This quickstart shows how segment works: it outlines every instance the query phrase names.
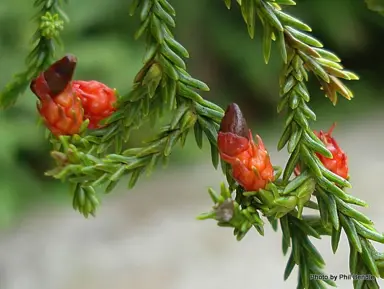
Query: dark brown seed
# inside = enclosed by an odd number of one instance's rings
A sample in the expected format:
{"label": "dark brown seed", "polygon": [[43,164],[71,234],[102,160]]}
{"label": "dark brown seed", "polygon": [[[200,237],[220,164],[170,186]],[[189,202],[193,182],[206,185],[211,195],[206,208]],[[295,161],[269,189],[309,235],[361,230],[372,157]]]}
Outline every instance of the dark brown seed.
{"label": "dark brown seed", "polygon": [[77,58],[74,55],[68,54],[66,56],[52,64],[44,73],[44,77],[48,85],[51,92],[51,98],[61,93],[67,86],[72,79],[77,62]]}
{"label": "dark brown seed", "polygon": [[239,107],[236,103],[233,103],[228,106],[226,110],[220,126],[220,131],[225,133],[226,132],[230,132],[248,139],[248,135],[249,131],[246,121]]}

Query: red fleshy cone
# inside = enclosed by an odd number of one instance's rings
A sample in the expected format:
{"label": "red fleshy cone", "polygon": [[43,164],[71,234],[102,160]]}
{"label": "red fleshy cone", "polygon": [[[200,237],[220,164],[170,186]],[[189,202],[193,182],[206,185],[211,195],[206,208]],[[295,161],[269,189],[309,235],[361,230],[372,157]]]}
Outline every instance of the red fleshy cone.
{"label": "red fleshy cone", "polygon": [[[332,136],[333,131],[336,125],[335,122],[331,127],[328,132],[319,131],[321,132],[314,131],[315,135],[324,143],[326,147],[331,153],[333,157],[332,159],[326,157],[318,153],[315,153],[324,166],[325,168],[345,179],[349,178],[348,171],[349,171],[348,164],[348,159],[346,153],[341,149],[336,141]],[[295,172],[296,176],[300,174],[300,170],[299,167],[296,167]]]}
{"label": "red fleshy cone", "polygon": [[100,82],[92,80],[93,81],[86,81],[76,80],[72,82],[73,91],[74,90],[80,98],[84,109],[84,119],[89,119],[90,122],[88,128],[93,129],[102,127],[99,122],[113,114],[116,110],[114,104],[117,100],[116,96],[115,91],[104,84]]}
{"label": "red fleshy cone", "polygon": [[317,155],[320,160],[326,168],[336,174],[345,179],[347,179],[349,170],[348,165],[348,159],[346,153],[341,149],[336,141],[332,136],[332,133],[336,125],[335,122],[331,127],[327,133],[322,131],[318,132],[314,131],[314,132],[325,145],[328,150],[332,153],[333,159],[328,158],[322,155],[318,154]]}
{"label": "red fleshy cone", "polygon": [[245,120],[238,105],[233,103],[229,105],[222,120],[220,130],[218,134],[218,147],[221,158],[232,166],[232,174],[234,179],[247,191],[257,191],[266,187],[268,183],[274,180],[274,170],[270,158],[261,138],[257,134],[256,136],[258,143],[254,143],[251,131],[248,128]]}
{"label": "red fleshy cone", "polygon": [[55,136],[65,135],[71,135],[79,133],[83,120],[83,111],[80,99],[72,89],[70,82],[72,78],[77,61],[76,57],[71,55],[67,55],[50,66],[46,71],[42,73],[35,79],[31,83],[30,87],[32,91],[39,99],[37,106],[39,113],[43,119],[46,126]]}

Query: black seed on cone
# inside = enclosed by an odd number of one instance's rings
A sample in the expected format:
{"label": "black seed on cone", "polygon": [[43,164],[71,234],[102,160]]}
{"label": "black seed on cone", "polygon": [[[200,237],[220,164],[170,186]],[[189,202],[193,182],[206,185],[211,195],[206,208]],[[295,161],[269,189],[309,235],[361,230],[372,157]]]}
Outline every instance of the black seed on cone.
{"label": "black seed on cone", "polygon": [[46,81],[51,92],[52,97],[57,95],[64,91],[64,90],[72,79],[77,62],[77,58],[73,55],[68,54],[61,59],[52,64],[44,73],[44,77]]}
{"label": "black seed on cone", "polygon": [[228,106],[226,110],[220,126],[220,131],[225,133],[226,132],[230,132],[248,139],[248,135],[249,131],[246,121],[244,118],[242,113],[238,105],[234,103],[233,103]]}

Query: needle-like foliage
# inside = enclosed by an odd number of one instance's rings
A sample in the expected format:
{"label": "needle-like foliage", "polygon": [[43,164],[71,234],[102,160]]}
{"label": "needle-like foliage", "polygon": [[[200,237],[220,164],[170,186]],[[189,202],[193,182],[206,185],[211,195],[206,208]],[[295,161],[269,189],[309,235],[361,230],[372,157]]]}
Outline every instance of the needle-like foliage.
{"label": "needle-like foliage", "polygon": [[[185,59],[189,57],[187,49],[175,39],[172,30],[176,24],[174,7],[166,0],[133,0],[129,12],[140,20],[140,27],[134,35],[135,39],[143,38],[146,42],[146,50],[143,59],[143,66],[134,79],[131,91],[119,94],[116,112],[104,121],[105,127],[89,131],[85,120],[80,135],[54,137],[49,135],[53,149],[51,154],[58,165],[46,174],[71,184],[73,207],[85,216],[94,215],[100,202],[95,189],[104,185],[106,194],[111,192],[123,176],[130,175],[128,187],[132,188],[143,173],[149,174],[159,162],[167,163],[175,145],[184,144],[188,135],[193,131],[197,145],[201,148],[205,134],[211,149],[211,159],[215,169],[220,165],[229,185],[222,184],[220,195],[210,188],[209,193],[214,203],[213,210],[197,217],[201,219],[216,219],[219,226],[233,228],[237,240],[241,240],[252,227],[263,236],[265,219],[277,230],[280,226],[282,233],[282,249],[284,254],[290,253],[284,276],[287,280],[295,266],[299,267],[298,288],[324,288],[337,285],[332,281],[322,278],[312,278],[313,275],[324,275],[325,261],[310,239],[330,236],[332,249],[336,253],[342,231],[347,236],[350,247],[350,260],[349,265],[351,274],[373,276],[352,281],[354,288],[380,288],[375,278],[384,277],[384,255],[374,248],[372,241],[384,243],[384,235],[375,229],[371,220],[355,208],[368,206],[365,202],[346,192],[351,186],[350,182],[327,169],[318,156],[332,158],[332,154],[310,127],[317,117],[310,105],[311,98],[306,83],[310,75],[315,76],[326,96],[336,105],[339,95],[349,100],[354,96],[342,80],[358,80],[355,74],[344,69],[338,56],[323,48],[322,43],[310,34],[311,28],[300,20],[284,12],[282,8],[287,5],[296,5],[293,0],[237,0],[251,39],[255,34],[255,23],[258,18],[263,26],[263,59],[268,63],[274,41],[278,45],[283,65],[279,80],[280,96],[277,112],[286,114],[278,149],[286,147],[290,155],[284,170],[275,166],[275,180],[259,191],[245,191],[233,178],[230,166],[219,158],[217,139],[221,121],[224,114],[223,109],[202,97],[200,93],[209,91],[208,85],[188,74]],[[31,80],[54,61],[55,43],[59,42],[59,33],[63,28],[63,20],[66,16],[61,9],[59,0],[36,0],[38,29],[33,38],[33,49],[27,59],[27,70],[19,75],[0,93],[1,108],[10,107],[28,86]],[[140,127],[148,118],[154,124],[165,112],[171,113],[173,119],[142,147],[123,149],[132,131]],[[304,207],[313,211],[313,215],[303,215]],[[230,9],[232,0],[224,0],[225,5]],[[294,171],[298,166],[301,172],[295,175]]]}
{"label": "needle-like foliage", "polygon": [[55,54],[56,46],[61,44],[60,33],[63,29],[64,23],[68,18],[65,13],[61,8],[63,0],[35,0],[33,5],[38,11],[34,17],[35,22],[37,22],[37,29],[31,40],[33,48],[26,59],[26,70],[15,75],[13,80],[0,92],[0,108],[6,108],[14,104],[19,96],[24,93],[33,78],[37,76],[42,71],[46,69],[55,59]]}

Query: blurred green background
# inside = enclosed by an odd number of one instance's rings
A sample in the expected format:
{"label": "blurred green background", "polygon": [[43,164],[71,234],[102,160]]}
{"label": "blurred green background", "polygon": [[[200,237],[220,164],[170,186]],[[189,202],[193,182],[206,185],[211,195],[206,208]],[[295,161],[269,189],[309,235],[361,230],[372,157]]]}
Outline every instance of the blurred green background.
{"label": "blurred green background", "polygon": [[[187,62],[190,73],[210,86],[212,92],[202,95],[223,107],[234,101],[240,105],[254,130],[266,138],[270,131],[279,132],[282,116],[277,116],[275,107],[278,100],[278,74],[281,67],[280,55],[274,50],[268,67],[263,62],[260,39],[262,28],[259,23],[256,30],[257,38],[250,40],[237,5],[229,12],[221,1],[196,0],[191,1],[172,1],[177,12],[176,38],[189,50],[191,57]],[[297,0],[298,6],[285,10],[298,17],[313,28],[314,35],[341,58],[345,67],[358,73],[362,80],[348,83],[355,93],[355,99],[350,102],[340,98],[338,106],[333,107],[320,91],[317,83],[311,79],[312,105],[318,116],[318,122],[314,127],[329,126],[332,122],[347,118],[357,122],[356,115],[369,114],[372,109],[379,108],[383,105],[383,80],[384,61],[381,55],[384,50],[384,18],[366,8],[364,1],[350,0]],[[122,93],[129,91],[133,78],[141,67],[141,57],[145,51],[143,41],[133,41],[133,34],[138,26],[137,18],[128,16],[129,0],[83,0],[71,2],[63,8],[70,18],[62,35],[65,45],[65,51],[57,51],[58,57],[67,52],[75,54],[79,60],[76,79],[95,79],[117,88]],[[67,206],[71,204],[66,185],[45,177],[43,172],[52,166],[49,154],[49,147],[43,136],[45,132],[37,124],[34,95],[28,91],[13,108],[0,113],[0,227],[5,228],[18,220],[26,211],[44,201],[53,204],[62,204]],[[29,20],[36,12],[29,0],[2,0],[0,6],[0,87],[4,87],[14,74],[24,69],[24,59],[30,49],[30,39],[37,26]],[[191,136],[185,150],[176,149],[171,166],[193,162],[209,155],[198,151]],[[140,145],[140,140],[148,136],[142,131],[134,136],[131,145]]]}

